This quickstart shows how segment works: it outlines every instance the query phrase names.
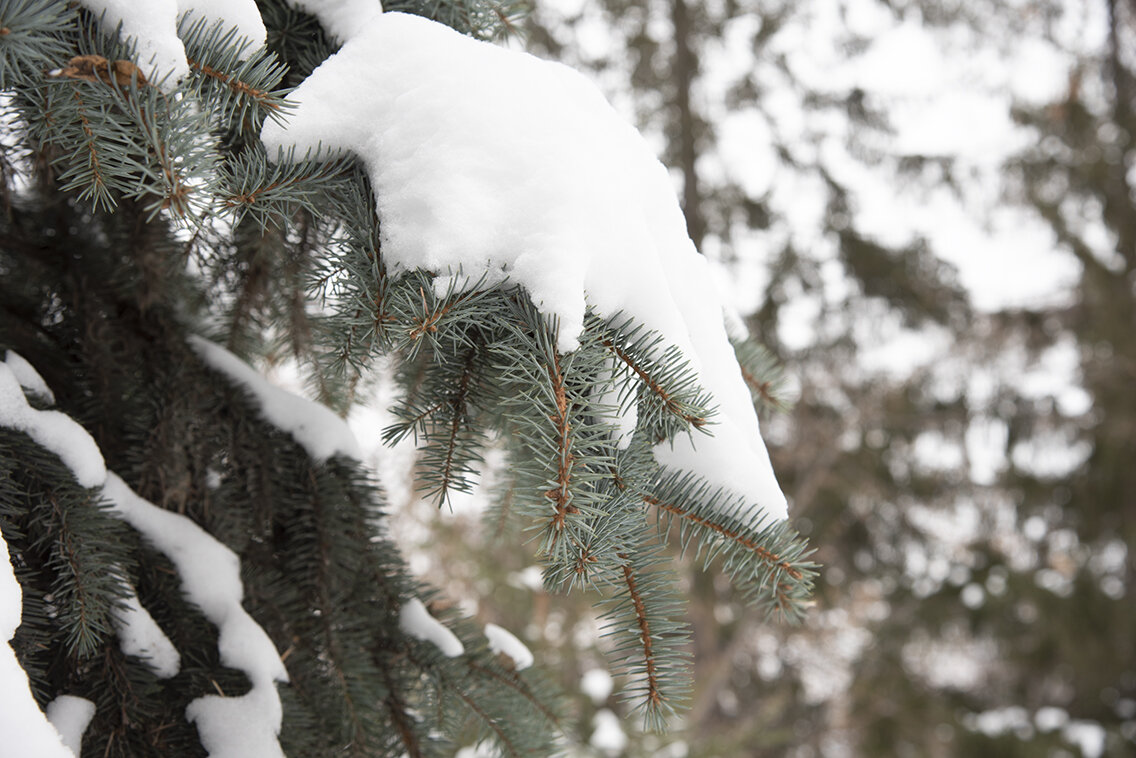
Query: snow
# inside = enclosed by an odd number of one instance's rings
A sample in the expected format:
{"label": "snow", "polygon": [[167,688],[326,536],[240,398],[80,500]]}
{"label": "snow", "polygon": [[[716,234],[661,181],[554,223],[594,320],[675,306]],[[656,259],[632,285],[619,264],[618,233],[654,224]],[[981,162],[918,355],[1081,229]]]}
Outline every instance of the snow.
{"label": "snow", "polygon": [[492,652],[505,655],[514,662],[516,670],[523,670],[531,666],[535,660],[531,651],[517,637],[507,630],[497,625],[488,623],[484,630]]}
{"label": "snow", "polygon": [[434,22],[404,14],[386,12],[359,29],[292,94],[296,107],[287,123],[266,122],[261,137],[272,156],[355,153],[364,161],[375,189],[385,261],[392,275],[419,268],[472,281],[511,281],[524,286],[537,306],[558,324],[558,349],[568,353],[577,347],[587,306],[605,317],[625,313],[681,349],[720,409],[708,436],[684,437],[655,448],[659,462],[694,472],[755,502],[752,517],[785,518],[787,505],[772,471],[749,394],[724,329],[722,309],[707,261],[692,244],[668,174],[639,135],[619,117],[594,86],[567,67],[469,38]]}
{"label": "snow", "polygon": [[26,675],[8,642],[13,636],[21,621],[22,613],[22,590],[15,577],[5,540],[0,539],[0,736],[3,740],[4,755],[23,756],[35,756],[39,758],[73,758],[73,754],[64,745],[59,734],[51,725],[33,698]]}
{"label": "snow", "polygon": [[1103,754],[1107,736],[1105,729],[1098,723],[1087,721],[1070,721],[1062,730],[1062,737],[1079,748],[1085,758],[1098,758]]}
{"label": "snow", "polygon": [[16,374],[6,361],[0,364],[0,426],[11,428],[25,433],[36,443],[56,454],[64,464],[71,470],[80,486],[88,488],[100,486],[106,478],[105,464],[96,443],[83,428],[71,418],[61,412],[49,410],[37,410],[28,404]]}
{"label": "snow", "polygon": [[187,76],[190,70],[184,47],[177,34],[178,20],[182,17],[206,18],[207,23],[236,28],[238,36],[244,37],[251,45],[251,49],[262,47],[266,40],[266,31],[254,0],[144,0],[79,0],[81,4],[103,19],[104,27],[111,30],[121,23],[121,36],[134,42],[140,67],[149,82],[158,84],[164,92],[171,92],[180,80]]}
{"label": "snow", "polygon": [[432,643],[446,656],[451,658],[459,656],[465,652],[463,644],[450,630],[434,618],[418,598],[411,598],[404,603],[400,612],[399,625],[403,632],[417,639]]}
{"label": "snow", "polygon": [[144,659],[151,670],[160,678],[169,678],[176,675],[180,669],[180,656],[171,642],[149,613],[142,606],[136,594],[132,592],[123,602],[123,606],[115,609],[114,620],[121,648],[124,654]]}
{"label": "snow", "polygon": [[23,389],[26,393],[38,396],[49,403],[54,404],[55,400],[53,393],[46,383],[30,363],[17,353],[8,349],[5,353],[5,363]]}
{"label": "snow", "polygon": [[253,51],[266,45],[267,33],[255,0],[179,0],[178,5],[179,17],[192,22],[194,17],[206,19],[207,25],[221,25],[226,28],[235,28],[238,37],[243,37],[248,43],[246,50]]}
{"label": "snow", "polygon": [[608,755],[620,755],[626,747],[628,742],[627,736],[621,726],[619,719],[611,710],[604,709],[597,712],[593,718],[593,731],[590,741],[591,746]]}
{"label": "snow", "polygon": [[607,700],[613,690],[613,680],[609,672],[603,669],[593,668],[584,673],[580,685],[581,691],[590,698],[593,704],[599,705]]}
{"label": "snow", "polygon": [[283,710],[273,682],[288,682],[288,675],[273,643],[266,633],[241,606],[243,594],[238,556],[186,517],[157,507],[137,495],[114,473],[108,475],[103,493],[112,504],[112,511],[136,529],[173,563],[180,577],[185,594],[219,630],[218,648],[222,665],[245,672],[251,684],[251,691],[240,697],[204,696],[191,702],[185,711],[189,721],[196,723],[202,743],[211,758],[279,758],[283,753],[277,741]]}
{"label": "snow", "polygon": [[69,695],[60,695],[47,705],[46,714],[47,719],[60,735],[63,743],[76,758],[81,755],[82,736],[96,710],[95,704],[85,698]]}
{"label": "snow", "polygon": [[327,31],[341,42],[345,42],[377,15],[384,11],[380,0],[287,0],[289,4],[298,9],[316,16]]}
{"label": "snow", "polygon": [[169,92],[176,86],[177,82],[189,74],[184,47],[177,35],[177,0],[150,0],[140,3],[133,0],[80,0],[81,4],[103,19],[104,28],[112,29],[121,24],[121,37],[134,40],[140,66],[147,80],[155,83],[161,81],[162,91]]}
{"label": "snow", "polygon": [[342,455],[359,461],[362,457],[361,448],[346,422],[325,406],[297,396],[271,384],[244,361],[223,348],[198,336],[190,336],[189,343],[205,363],[248,391],[257,403],[264,419],[281,430],[291,434],[316,462],[323,462],[336,455]]}

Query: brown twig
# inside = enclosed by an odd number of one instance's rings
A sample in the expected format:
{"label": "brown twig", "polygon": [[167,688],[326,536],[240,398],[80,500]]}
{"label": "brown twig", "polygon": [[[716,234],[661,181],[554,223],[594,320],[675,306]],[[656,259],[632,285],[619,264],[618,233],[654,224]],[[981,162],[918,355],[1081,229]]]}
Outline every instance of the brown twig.
{"label": "brown twig", "polygon": [[610,339],[603,339],[602,344],[609,349],[639,377],[663,403],[668,410],[686,421],[695,427],[700,428],[707,423],[705,418],[684,411],[679,403],[642,367],[630,356]]}
{"label": "brown twig", "polygon": [[653,496],[646,495],[642,498],[646,503],[691,522],[707,528],[752,551],[765,563],[781,569],[794,579],[799,580],[803,578],[803,574],[780,556],[757,544],[754,540],[709,519],[696,515],[673,504],[664,503]]}

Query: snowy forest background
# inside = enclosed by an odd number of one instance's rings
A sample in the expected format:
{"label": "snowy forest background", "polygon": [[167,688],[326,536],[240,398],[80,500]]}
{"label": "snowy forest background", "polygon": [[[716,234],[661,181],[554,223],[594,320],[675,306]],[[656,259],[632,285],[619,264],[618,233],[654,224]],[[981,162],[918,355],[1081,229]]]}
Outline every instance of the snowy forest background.
{"label": "snowy forest background", "polygon": [[[1136,324],[1133,307],[1136,278],[1136,5],[1126,0],[850,0],[548,1],[537,3],[525,31],[529,49],[588,72],[670,166],[696,244],[722,266],[723,278],[755,333],[781,359],[797,399],[791,409],[761,420],[796,526],[809,537],[823,566],[813,611],[800,629],[770,624],[736,600],[727,582],[687,564],[696,665],[693,707],[672,733],[662,738],[619,725],[618,682],[608,676],[588,598],[549,597],[527,555],[494,549],[494,535],[480,530],[476,496],[443,513],[392,488],[392,527],[415,572],[430,578],[477,617],[516,630],[576,697],[578,754],[605,756],[1130,756],[1136,733],[1136,609],[1132,601],[1136,536]],[[398,464],[387,457],[387,481],[398,482]],[[365,435],[370,417],[357,414],[355,428]]]}

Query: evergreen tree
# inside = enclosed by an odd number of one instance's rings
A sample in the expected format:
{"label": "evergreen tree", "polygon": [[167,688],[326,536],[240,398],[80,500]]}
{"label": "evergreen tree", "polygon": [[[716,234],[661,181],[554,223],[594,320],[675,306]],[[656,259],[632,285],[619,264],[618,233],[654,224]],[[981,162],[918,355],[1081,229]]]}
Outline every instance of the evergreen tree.
{"label": "evergreen tree", "polygon": [[[236,26],[213,23],[214,4],[181,5],[176,38],[152,14],[173,13],[173,2],[115,15],[115,2],[0,1],[0,193],[0,349],[0,521],[6,554],[0,569],[0,626],[19,666],[2,668],[4,741],[67,754],[22,692],[26,686],[74,752],[89,756],[441,755],[485,739],[504,755],[549,755],[557,751],[558,695],[507,639],[486,635],[413,577],[385,533],[382,495],[359,464],[357,444],[332,410],[346,413],[379,357],[392,361],[401,393],[389,438],[417,437],[421,490],[439,502],[470,487],[489,444],[507,449],[511,473],[495,518],[542,560],[546,588],[600,591],[617,661],[635,682],[628,694],[648,725],[659,729],[684,703],[686,627],[672,572],[657,545],[671,533],[706,561],[717,557],[744,597],[791,620],[800,617],[813,573],[803,543],[767,503],[754,504],[710,479],[657,462],[659,447],[730,428],[699,373],[665,337],[622,313],[588,309],[574,343],[516,281],[391,264],[390,220],[376,210],[404,187],[375,187],[363,156],[318,150],[270,155],[259,137],[312,114],[287,99],[378,8],[364,3],[233,3]],[[472,37],[493,40],[514,29],[517,8],[507,4],[456,1],[386,7],[430,16]],[[288,355],[309,377],[320,406],[268,386],[239,356],[268,363]],[[262,19],[267,45],[249,43]],[[737,344],[743,362],[755,348]]]}

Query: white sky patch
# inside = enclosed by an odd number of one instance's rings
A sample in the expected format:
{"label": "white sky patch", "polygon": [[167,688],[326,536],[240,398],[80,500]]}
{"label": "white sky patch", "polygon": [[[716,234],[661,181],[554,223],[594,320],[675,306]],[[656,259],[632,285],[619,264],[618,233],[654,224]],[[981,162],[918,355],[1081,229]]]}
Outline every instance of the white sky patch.
{"label": "white sky patch", "polygon": [[54,404],[55,400],[53,393],[46,383],[30,363],[17,353],[11,350],[6,350],[4,362],[22,388],[26,393],[38,396],[49,403]]}
{"label": "white sky patch", "polygon": [[82,737],[96,710],[94,703],[84,698],[70,695],[60,695],[48,704],[46,710],[46,717],[59,734],[64,744],[76,758],[81,755]]}
{"label": "white sky patch", "polygon": [[446,27],[415,16],[388,12],[373,19],[297,88],[292,99],[298,104],[287,124],[266,123],[261,137],[271,153],[294,148],[299,156],[321,148],[328,155],[349,151],[363,158],[375,189],[387,264],[392,274],[420,268],[494,282],[509,280],[524,286],[540,309],[559,323],[558,348],[565,353],[577,347],[587,304],[606,316],[624,312],[681,349],[720,409],[710,437],[682,438],[655,448],[661,463],[695,472],[755,503],[754,517],[784,518],[787,505],[773,474],[752,404],[722,323],[722,304],[716,296],[708,264],[690,242],[670,177],[635,130],[623,122],[595,87],[570,68],[467,38]]}
{"label": "white sky patch", "polygon": [[176,675],[180,669],[180,656],[169,639],[146,609],[142,606],[136,593],[132,592],[123,602],[123,606],[114,610],[115,625],[121,648],[124,654],[143,659],[154,674],[160,678],[169,678]]}
{"label": "white sky patch", "polygon": [[23,432],[38,444],[56,454],[72,472],[80,486],[88,488],[100,486],[106,478],[105,463],[96,444],[89,434],[75,421],[63,413],[51,410],[40,411],[33,408],[28,404],[20,384],[12,370],[6,362],[0,364],[0,425]]}
{"label": "white sky patch", "polygon": [[451,658],[459,656],[465,652],[463,644],[449,629],[431,615],[419,598],[410,598],[403,605],[400,611],[399,625],[403,632],[417,639],[432,643],[446,656]]}
{"label": "white sky patch", "polygon": [[244,361],[218,345],[195,335],[190,335],[189,343],[205,363],[248,391],[256,401],[265,420],[293,436],[315,461],[323,462],[335,455],[341,455],[357,460],[362,458],[361,448],[346,422],[325,406],[293,394],[271,384]]}
{"label": "white sky patch", "polygon": [[112,504],[112,513],[130,524],[173,563],[181,579],[183,592],[219,630],[218,647],[221,664],[245,672],[252,686],[247,694],[237,697],[204,696],[191,702],[186,711],[187,720],[196,723],[202,744],[212,758],[280,758],[284,755],[277,740],[281,725],[282,707],[274,682],[288,682],[288,674],[271,639],[242,607],[243,590],[238,556],[186,517],[157,507],[137,495],[116,475],[110,474],[102,492]]}
{"label": "white sky patch", "polygon": [[6,542],[0,538],[0,734],[6,754],[17,756],[35,756],[39,758],[73,758],[73,754],[64,744],[58,732],[52,726],[33,698],[27,677],[8,642],[20,624],[22,616],[22,590],[16,578],[10,561]]}
{"label": "white sky patch", "polygon": [[523,670],[531,666],[535,660],[531,651],[517,637],[507,630],[497,625],[491,623],[486,625],[484,630],[491,650],[495,653],[503,654],[512,660],[517,671]]}
{"label": "white sky patch", "polygon": [[162,89],[169,93],[190,71],[183,43],[177,35],[178,19],[187,15],[199,19],[207,19],[206,23],[236,28],[238,34],[250,43],[250,49],[262,48],[266,40],[266,30],[254,0],[103,0],[80,0],[81,4],[104,19],[104,28],[109,31],[121,23],[121,35],[134,41],[140,66],[149,81],[153,83],[161,82]]}

